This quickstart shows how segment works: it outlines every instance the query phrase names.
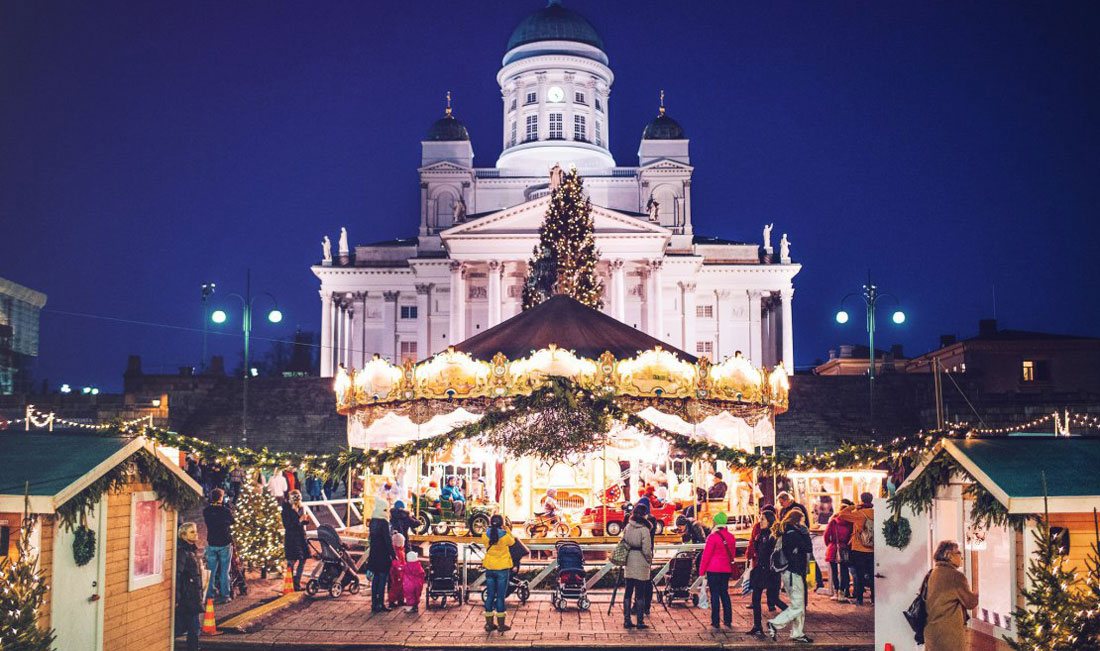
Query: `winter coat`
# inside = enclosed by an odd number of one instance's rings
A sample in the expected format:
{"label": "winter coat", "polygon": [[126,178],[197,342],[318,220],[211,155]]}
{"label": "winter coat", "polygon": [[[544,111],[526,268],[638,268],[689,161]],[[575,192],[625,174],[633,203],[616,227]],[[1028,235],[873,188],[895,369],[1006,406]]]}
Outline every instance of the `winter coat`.
{"label": "winter coat", "polygon": [[183,540],[179,538],[177,549],[176,576],[176,614],[178,618],[189,618],[203,612],[203,590],[202,569],[196,545]]}
{"label": "winter coat", "polygon": [[874,515],[874,511],[872,507],[861,507],[843,509],[835,516],[839,519],[852,524],[852,532],[850,536],[850,549],[854,551],[868,553],[873,553],[874,549],[861,544],[859,540],[859,533],[864,527],[864,523],[869,519],[873,525]]}
{"label": "winter coat", "polygon": [[419,561],[412,563],[407,563],[404,568],[402,575],[402,583],[404,595],[404,604],[407,606],[417,606],[425,583],[425,572],[421,563]]}
{"label": "winter coat", "polygon": [[389,573],[389,579],[387,583],[387,589],[389,597],[389,603],[401,605],[404,601],[403,590],[403,578],[404,570],[407,565],[405,561],[405,547],[395,547],[395,557]]}
{"label": "winter coat", "polygon": [[965,575],[948,562],[937,561],[929,577],[926,604],[928,619],[924,630],[925,642],[925,651],[965,651],[968,646],[964,612],[978,606],[978,595],[970,591]]}
{"label": "winter coat", "polygon": [[754,541],[750,545],[756,559],[750,574],[750,586],[754,588],[762,588],[774,584],[780,575],[772,570],[770,559],[777,542],[769,529],[763,527]]}
{"label": "winter coat", "polygon": [[737,554],[736,539],[725,527],[717,526],[707,539],[700,562],[699,573],[732,573],[732,566]]}
{"label": "winter coat", "polygon": [[805,506],[800,503],[792,501],[787,507],[781,507],[781,508],[778,514],[778,520],[783,521],[790,512],[796,509],[802,512],[803,516],[803,524],[807,526],[810,522],[808,511]]}
{"label": "winter coat", "polygon": [[306,539],[304,524],[300,520],[300,513],[287,502],[282,505],[281,518],[285,532],[284,543],[285,558],[289,561],[305,560],[309,557],[308,545]]}
{"label": "winter coat", "polygon": [[624,571],[624,578],[647,581],[651,579],[651,567],[653,556],[653,543],[651,531],[648,526],[629,519],[623,534],[623,539],[630,550],[627,557],[627,561]]}
{"label": "winter coat", "polygon": [[746,551],[746,560],[754,563],[758,560],[756,556],[756,542],[758,537],[766,527],[766,521],[761,517],[754,525],[750,533],[749,545]]}
{"label": "winter coat", "polygon": [[408,542],[410,531],[418,525],[407,510],[402,509],[392,508],[390,516],[390,523],[394,532],[402,534]]}
{"label": "winter coat", "polygon": [[830,563],[841,562],[840,549],[850,549],[850,543],[852,535],[852,524],[835,516],[830,519],[824,533],[824,542],[827,544],[825,560]]}
{"label": "winter coat", "polygon": [[813,552],[812,542],[807,528],[801,525],[787,525],[781,538],[782,549],[788,561],[787,571],[804,576],[808,573],[808,558]]}
{"label": "winter coat", "polygon": [[480,542],[485,549],[485,553],[482,565],[487,570],[501,570],[513,568],[513,558],[510,551],[510,547],[515,543],[514,537],[508,531],[501,531],[496,544],[490,544],[488,533],[482,534]]}
{"label": "winter coat", "polygon": [[390,526],[386,520],[381,518],[372,518],[369,522],[369,548],[366,568],[375,574],[388,574],[395,557]]}

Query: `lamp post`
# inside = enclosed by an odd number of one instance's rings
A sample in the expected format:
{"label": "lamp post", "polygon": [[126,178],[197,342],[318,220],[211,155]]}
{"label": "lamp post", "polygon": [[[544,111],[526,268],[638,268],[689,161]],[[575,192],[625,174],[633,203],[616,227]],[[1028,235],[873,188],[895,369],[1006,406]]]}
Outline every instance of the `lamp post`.
{"label": "lamp post", "polygon": [[866,328],[868,333],[869,349],[869,366],[868,370],[869,386],[869,411],[871,432],[875,433],[874,415],[874,384],[877,362],[874,341],[876,326],[876,310],[879,299],[892,299],[895,304],[895,310],[890,319],[897,325],[903,324],[906,319],[905,313],[900,309],[898,299],[891,294],[879,292],[878,287],[874,285],[868,271],[868,279],[861,292],[854,292],[847,295],[841,300],[841,309],[835,314],[837,323],[843,325],[849,321],[849,313],[843,309],[844,302],[857,295],[863,298],[866,308]]}
{"label": "lamp post", "polygon": [[202,321],[203,325],[202,354],[200,364],[200,372],[205,372],[207,365],[207,342],[208,320],[207,305],[209,297],[213,295],[216,287],[215,282],[201,284]]}
{"label": "lamp post", "polygon": [[[248,391],[249,379],[252,374],[250,366],[250,337],[252,326],[252,318],[253,304],[255,300],[251,293],[250,270],[246,274],[246,287],[244,296],[234,293],[228,295],[239,300],[242,306],[243,357],[242,420],[242,434],[241,443],[243,447],[247,444],[248,420]],[[269,298],[274,306],[267,314],[267,319],[272,323],[280,323],[283,316],[273,295],[267,292],[262,293]],[[211,314],[211,320],[216,324],[221,324],[227,322],[228,316],[224,310],[218,309]]]}

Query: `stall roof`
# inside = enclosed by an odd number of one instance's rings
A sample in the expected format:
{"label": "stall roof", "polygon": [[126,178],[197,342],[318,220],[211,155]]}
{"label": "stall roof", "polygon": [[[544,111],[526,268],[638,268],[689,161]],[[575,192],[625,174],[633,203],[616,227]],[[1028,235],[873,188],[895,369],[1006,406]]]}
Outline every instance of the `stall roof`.
{"label": "stall roof", "polygon": [[676,355],[679,359],[692,363],[698,361],[695,357],[564,295],[556,295],[538,305],[457,344],[453,348],[487,362],[499,351],[512,360],[527,357],[532,351],[547,348],[551,343],[561,349],[574,351],[577,356],[597,360],[602,353],[609,351],[618,359],[634,358],[641,352],[659,347]]}
{"label": "stall roof", "polygon": [[1043,478],[1045,474],[1047,498],[1050,512],[1087,512],[1100,505],[1100,437],[1058,437],[1041,436],[1018,436],[990,439],[945,440],[943,448],[1013,514],[1043,513]]}
{"label": "stall roof", "polygon": [[43,434],[31,432],[14,431],[0,435],[0,512],[22,512],[24,508],[24,492],[29,493],[33,513],[51,513],[90,484],[143,447],[153,453],[185,483],[194,490],[201,492],[201,488],[177,466],[161,454],[144,437],[124,438],[99,436],[87,433],[67,434]]}

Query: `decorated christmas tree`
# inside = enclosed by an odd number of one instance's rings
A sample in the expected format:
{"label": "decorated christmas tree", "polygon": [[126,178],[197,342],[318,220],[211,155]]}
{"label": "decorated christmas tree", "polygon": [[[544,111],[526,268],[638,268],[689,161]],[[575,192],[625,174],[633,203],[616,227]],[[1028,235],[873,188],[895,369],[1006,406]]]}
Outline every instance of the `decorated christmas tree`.
{"label": "decorated christmas tree", "polygon": [[19,556],[13,560],[7,557],[0,559],[0,650],[47,651],[51,650],[54,637],[52,630],[39,628],[37,620],[38,613],[44,602],[48,589],[47,583],[38,567],[38,556],[30,545],[35,519],[30,515],[28,498],[17,547]]}
{"label": "decorated christmas tree", "polygon": [[[1075,572],[1066,567],[1057,542],[1052,535],[1048,519],[1043,517],[1035,534],[1036,549],[1027,571],[1028,585],[1020,590],[1026,604],[1015,612],[1017,635],[1015,640],[1007,640],[1013,649],[1020,651],[1096,651],[1098,640],[1084,630],[1089,611],[1088,597]],[[1091,608],[1095,618],[1095,601]]]}
{"label": "decorated christmas tree", "polygon": [[560,185],[552,190],[549,208],[539,231],[539,241],[529,265],[529,272],[523,291],[523,309],[527,310],[557,294],[567,295],[590,307],[598,309],[603,306],[601,298],[603,287],[596,274],[596,267],[599,257],[594,242],[590,200],[584,195],[583,180],[574,168],[562,176]]}
{"label": "decorated christmas tree", "polygon": [[243,482],[242,490],[237,502],[232,531],[233,541],[242,562],[250,570],[274,571],[280,569],[284,562],[283,534],[280,507],[275,498],[264,488],[258,487],[253,480]]}

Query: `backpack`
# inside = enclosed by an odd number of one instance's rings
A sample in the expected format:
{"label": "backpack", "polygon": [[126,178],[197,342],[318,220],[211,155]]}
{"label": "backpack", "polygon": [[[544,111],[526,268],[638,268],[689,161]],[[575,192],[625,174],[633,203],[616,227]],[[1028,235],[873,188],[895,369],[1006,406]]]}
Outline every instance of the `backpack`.
{"label": "backpack", "polygon": [[789,561],[782,547],[782,535],[775,538],[775,547],[769,559],[772,572],[781,573],[787,570],[789,566]]}
{"label": "backpack", "polygon": [[874,523],[873,518],[867,518],[863,523],[862,527],[856,533],[858,542],[865,547],[873,549],[875,537],[874,532]]}

